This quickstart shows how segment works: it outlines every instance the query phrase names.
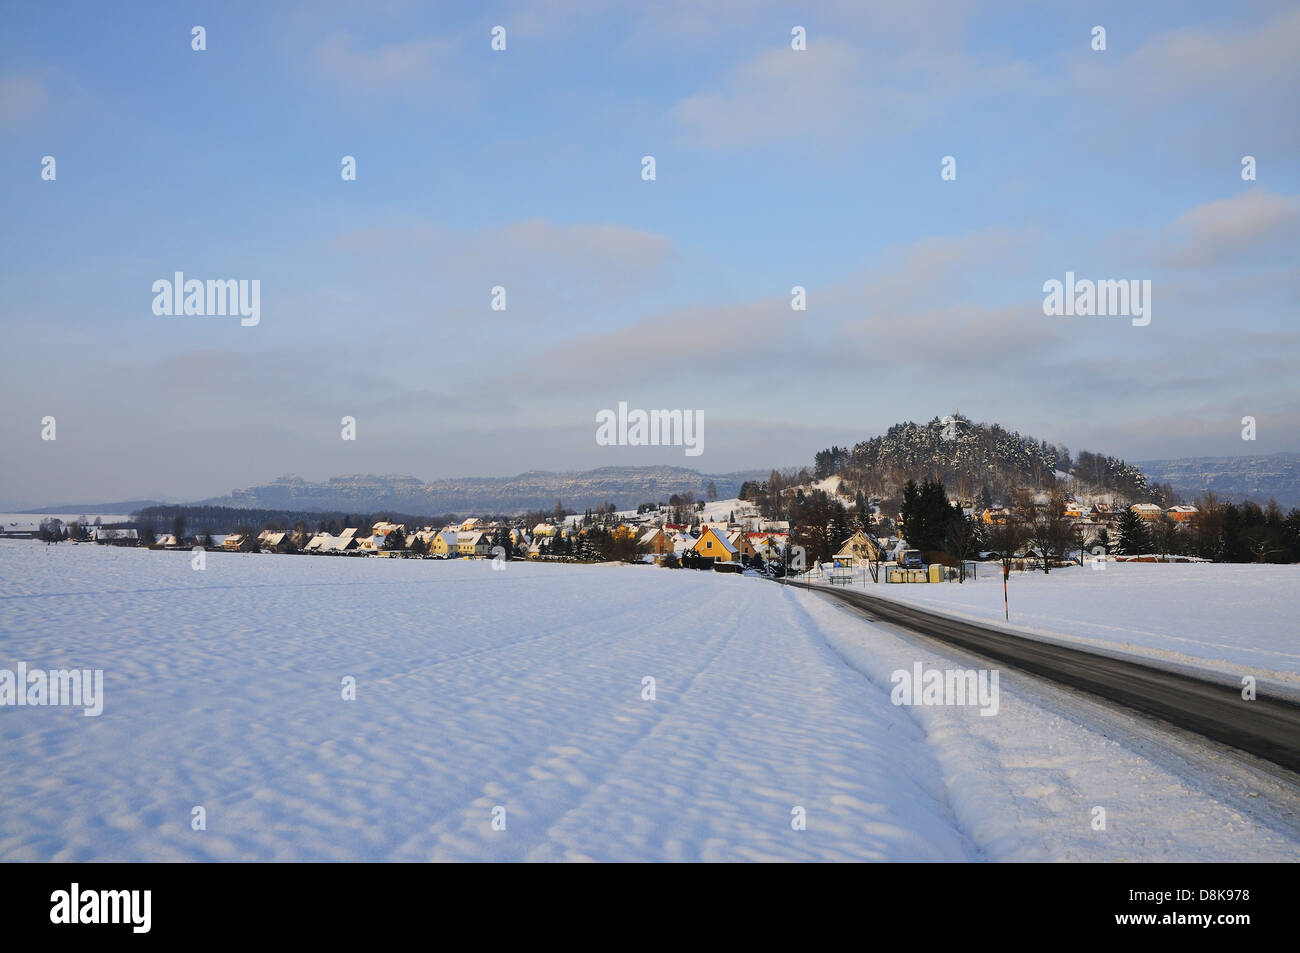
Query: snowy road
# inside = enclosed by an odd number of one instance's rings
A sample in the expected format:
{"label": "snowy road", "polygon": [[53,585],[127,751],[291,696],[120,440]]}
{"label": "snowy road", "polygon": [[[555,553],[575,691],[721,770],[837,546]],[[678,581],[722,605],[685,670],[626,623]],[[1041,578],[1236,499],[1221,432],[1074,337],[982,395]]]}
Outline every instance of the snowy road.
{"label": "snowy road", "polygon": [[[0,667],[103,668],[106,696],[101,717],[51,707],[0,708],[0,860],[668,860],[1293,859],[1300,855],[1295,790],[1238,765],[1195,762],[1220,776],[1197,780],[1192,753],[1175,757],[1106,714],[1043,693],[1036,681],[1004,674],[999,716],[982,718],[974,708],[898,708],[890,702],[889,671],[920,661],[958,664],[807,594],[736,576],[637,567],[512,564],[499,573],[485,561],[409,561],[209,554],[206,571],[191,571],[188,554],[6,542],[0,544]],[[1108,829],[1092,830],[1091,810],[1108,806]],[[356,701],[341,698],[343,676],[356,677]],[[206,831],[190,829],[195,806],[206,810]],[[655,699],[643,699],[645,677],[654,678]]]}
{"label": "snowy road", "polygon": [[1223,676],[1202,677],[1169,670],[1144,661],[1086,651],[1060,642],[1045,641],[986,625],[981,625],[877,596],[879,586],[861,591],[854,586],[814,586],[827,596],[857,607],[870,622],[892,622],[905,629],[975,653],[1021,672],[1030,672],[1054,683],[1079,689],[1267,760],[1293,772],[1300,771],[1300,705],[1269,685],[1259,685],[1249,700],[1243,698],[1243,684]]}

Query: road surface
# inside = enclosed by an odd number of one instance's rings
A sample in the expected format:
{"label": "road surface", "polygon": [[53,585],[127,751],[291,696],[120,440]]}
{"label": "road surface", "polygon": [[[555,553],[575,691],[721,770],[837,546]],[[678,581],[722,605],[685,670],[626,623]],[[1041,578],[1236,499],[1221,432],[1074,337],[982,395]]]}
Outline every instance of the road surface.
{"label": "road surface", "polygon": [[1281,698],[1267,696],[1261,686],[1254,701],[1243,700],[1240,687],[1220,684],[1129,660],[1118,659],[1021,636],[991,626],[955,619],[856,590],[816,586],[811,589],[846,603],[874,618],[1018,669],[1096,695],[1278,764],[1294,772],[1300,772],[1300,706]]}

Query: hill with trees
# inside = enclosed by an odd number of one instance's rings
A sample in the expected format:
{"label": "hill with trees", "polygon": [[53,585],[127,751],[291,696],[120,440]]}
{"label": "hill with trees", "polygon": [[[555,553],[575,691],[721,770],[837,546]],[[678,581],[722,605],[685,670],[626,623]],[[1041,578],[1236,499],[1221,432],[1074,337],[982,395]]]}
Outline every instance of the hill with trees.
{"label": "hill with trees", "polygon": [[975,423],[959,415],[919,424],[910,421],[894,425],[882,435],[865,440],[851,448],[834,446],[815,454],[812,476],[816,481],[837,475],[850,492],[861,491],[870,497],[898,499],[907,480],[940,480],[952,495],[966,500],[1008,500],[1020,489],[1052,491],[1073,480],[1086,492],[1113,494],[1129,502],[1176,503],[1176,495],[1170,487],[1152,485],[1139,468],[1115,457],[1084,450],[1072,455],[1069,449],[993,424]]}

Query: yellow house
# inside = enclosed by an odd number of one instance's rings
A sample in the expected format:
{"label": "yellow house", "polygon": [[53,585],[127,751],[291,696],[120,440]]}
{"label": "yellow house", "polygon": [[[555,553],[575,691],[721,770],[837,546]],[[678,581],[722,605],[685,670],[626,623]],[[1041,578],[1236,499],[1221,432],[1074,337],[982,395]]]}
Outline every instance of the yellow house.
{"label": "yellow house", "polygon": [[860,530],[846,540],[840,549],[835,555],[836,560],[852,565],[866,565],[872,560],[883,557],[879,550],[878,542]]}
{"label": "yellow house", "polygon": [[457,553],[458,538],[456,533],[446,531],[435,533],[429,544],[429,553],[437,556],[450,557]]}
{"label": "yellow house", "polygon": [[737,530],[726,534],[726,538],[731,545],[738,550],[742,557],[751,559],[756,553],[756,549],[743,531]]}
{"label": "yellow house", "polygon": [[483,556],[490,555],[492,547],[491,541],[486,533],[477,531],[463,532],[457,534],[456,550],[459,555],[466,556]]}
{"label": "yellow house", "polygon": [[1130,508],[1138,517],[1146,521],[1159,521],[1163,513],[1163,508],[1155,504],[1140,503],[1133,504]]}
{"label": "yellow house", "polygon": [[716,562],[729,562],[737,560],[739,556],[738,550],[716,528],[710,527],[704,531],[692,547],[692,551],[703,557],[712,559]]}

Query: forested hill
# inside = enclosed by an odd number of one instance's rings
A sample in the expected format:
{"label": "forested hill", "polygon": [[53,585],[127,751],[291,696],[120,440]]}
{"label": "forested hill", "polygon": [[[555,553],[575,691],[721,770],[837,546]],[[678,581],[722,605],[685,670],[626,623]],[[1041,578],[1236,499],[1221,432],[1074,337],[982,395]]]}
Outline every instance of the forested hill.
{"label": "forested hill", "polygon": [[861,490],[870,496],[896,496],[908,479],[941,479],[951,495],[970,500],[982,496],[985,487],[994,499],[1007,499],[1016,488],[1051,489],[1073,477],[1080,488],[1090,492],[1116,494],[1131,502],[1152,500],[1164,502],[1169,489],[1151,486],[1140,469],[1117,458],[1088,451],[1072,455],[1069,449],[993,424],[975,423],[959,415],[919,424],[910,421],[891,426],[885,434],[860,442],[851,448],[833,447],[816,453],[814,477],[821,479],[838,474],[850,490]]}

